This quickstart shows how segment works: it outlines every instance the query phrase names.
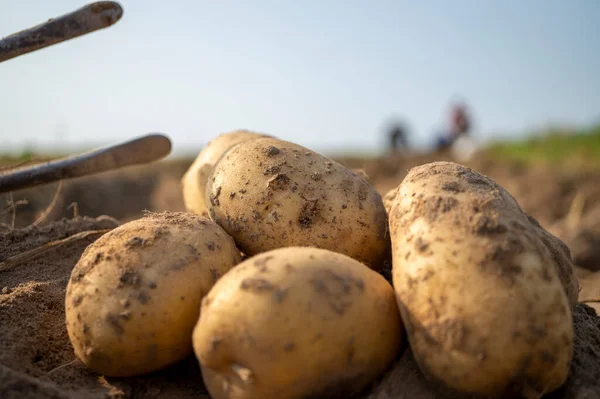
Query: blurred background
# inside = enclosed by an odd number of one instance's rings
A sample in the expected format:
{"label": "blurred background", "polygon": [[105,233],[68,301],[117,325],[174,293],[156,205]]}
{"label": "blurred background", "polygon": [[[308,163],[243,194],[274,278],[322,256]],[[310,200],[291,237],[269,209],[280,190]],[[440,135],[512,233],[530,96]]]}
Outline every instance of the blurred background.
{"label": "blurred background", "polygon": [[[453,103],[460,102],[468,106],[471,122],[470,137],[479,144],[525,138],[551,130],[585,131],[600,122],[600,3],[596,0],[563,1],[545,0],[486,2],[463,0],[448,2],[373,1],[266,1],[238,2],[123,0],[124,16],[116,26],[5,62],[0,67],[0,145],[4,153],[18,154],[24,151],[61,153],[78,151],[153,131],[165,132],[173,140],[175,156],[194,156],[215,134],[239,128],[264,131],[326,153],[379,154],[387,149],[390,123],[403,122],[412,150],[430,151],[447,129]],[[7,35],[83,6],[81,0],[0,0],[0,35]]]}
{"label": "blurred background", "polygon": [[[449,2],[371,1],[267,1],[237,2],[122,0],[124,17],[113,27],[0,63],[0,160],[5,171],[12,167],[116,143],[155,131],[167,134],[173,142],[173,153],[162,162],[46,185],[1,195],[0,226],[5,229],[46,225],[61,218],[107,215],[126,221],[139,217],[143,210],[184,210],[179,180],[206,143],[219,134],[242,128],[267,133],[321,152],[351,168],[362,168],[368,180],[383,196],[401,182],[409,167],[441,159],[461,162],[495,179],[517,198],[521,207],[569,245],[580,273],[600,269],[600,23],[600,3],[596,0],[561,1],[543,0],[490,2],[459,0]],[[84,6],[79,0],[0,0],[0,35],[5,36]]]}

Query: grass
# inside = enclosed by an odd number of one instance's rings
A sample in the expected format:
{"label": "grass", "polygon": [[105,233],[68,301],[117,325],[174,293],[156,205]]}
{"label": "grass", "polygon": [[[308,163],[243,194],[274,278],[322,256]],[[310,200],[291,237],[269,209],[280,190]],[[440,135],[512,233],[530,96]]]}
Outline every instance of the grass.
{"label": "grass", "polygon": [[35,156],[36,155],[32,152],[27,150],[19,154],[10,155],[6,154],[4,155],[0,155],[0,164],[15,164],[24,162],[32,160]]}
{"label": "grass", "polygon": [[528,164],[535,163],[568,164],[573,167],[584,166],[600,167],[600,124],[592,128],[573,132],[547,132],[543,135],[520,141],[493,144],[488,147],[487,152],[491,157],[517,160]]}

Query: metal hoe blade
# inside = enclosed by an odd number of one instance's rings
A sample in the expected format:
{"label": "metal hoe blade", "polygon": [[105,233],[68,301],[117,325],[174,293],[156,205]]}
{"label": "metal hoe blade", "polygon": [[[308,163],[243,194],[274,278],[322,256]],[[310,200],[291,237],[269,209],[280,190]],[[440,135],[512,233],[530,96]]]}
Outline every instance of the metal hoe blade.
{"label": "metal hoe blade", "polygon": [[100,1],[86,5],[81,8],[38,25],[13,34],[0,40],[0,62],[8,60],[46,47],[75,38],[88,33],[108,27],[119,21],[123,14],[123,10],[119,3],[109,1]]}
{"label": "metal hoe blade", "polygon": [[171,142],[168,137],[160,134],[150,134],[127,142],[103,148],[79,155],[56,160],[33,166],[20,168],[0,174],[0,193],[8,192],[61,180],[91,175],[128,166],[149,163],[163,158],[171,152]]}

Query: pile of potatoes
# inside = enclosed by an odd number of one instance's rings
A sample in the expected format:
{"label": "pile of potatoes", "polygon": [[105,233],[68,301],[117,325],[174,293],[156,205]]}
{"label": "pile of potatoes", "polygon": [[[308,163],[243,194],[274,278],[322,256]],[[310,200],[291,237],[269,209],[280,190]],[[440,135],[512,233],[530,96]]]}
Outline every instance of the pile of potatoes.
{"label": "pile of potatoes", "polygon": [[[203,150],[181,180],[187,212],[150,214],[110,231],[88,247],[73,270],[66,291],[66,325],[76,356],[90,369],[107,376],[133,376],[153,372],[193,354],[199,361],[205,385],[213,399],[347,398],[360,393],[386,372],[408,344],[426,376],[460,393],[497,397],[516,395],[535,399],[560,387],[567,378],[573,351],[572,306],[579,295],[568,248],[522,211],[512,196],[490,179],[462,165],[441,161],[413,168],[400,185],[382,198],[363,176],[305,147],[264,134],[238,130],[217,137]],[[393,284],[378,273],[391,259]]]}

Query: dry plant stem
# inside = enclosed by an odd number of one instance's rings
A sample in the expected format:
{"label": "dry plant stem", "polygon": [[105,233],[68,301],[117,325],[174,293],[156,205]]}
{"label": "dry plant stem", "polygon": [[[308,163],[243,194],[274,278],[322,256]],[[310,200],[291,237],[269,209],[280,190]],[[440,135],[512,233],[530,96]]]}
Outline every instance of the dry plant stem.
{"label": "dry plant stem", "polygon": [[14,202],[8,201],[8,205],[6,209],[1,212],[0,211],[0,215],[4,215],[10,212],[12,212],[14,207],[21,205],[26,205],[28,204],[28,200],[26,199],[21,199],[23,200],[18,200]]}
{"label": "dry plant stem", "polygon": [[16,220],[16,206],[14,202],[14,199],[12,191],[10,194],[10,201],[12,208],[12,214],[11,229],[14,229]]}
{"label": "dry plant stem", "polygon": [[79,216],[79,212],[78,203],[76,202],[72,202],[67,208],[67,210],[73,209],[73,219],[77,219]]}
{"label": "dry plant stem", "polygon": [[53,241],[28,251],[13,256],[0,263],[0,272],[9,270],[24,262],[28,261],[50,250],[94,235],[102,235],[112,230],[110,229],[103,229],[101,230],[92,230],[80,232],[61,240]]}
{"label": "dry plant stem", "polygon": [[572,202],[569,210],[565,218],[567,225],[570,229],[574,229],[579,223],[581,219],[585,205],[586,201],[586,197],[582,191],[578,191],[575,196]]}
{"label": "dry plant stem", "polygon": [[593,298],[589,298],[582,300],[580,300],[579,303],[592,303],[592,302],[596,303],[600,303],[600,297],[591,297]]}
{"label": "dry plant stem", "polygon": [[28,201],[25,199],[16,201],[15,203],[14,199],[12,191],[11,193],[10,191],[9,196],[8,206],[6,210],[0,213],[2,215],[9,212],[12,212],[11,226],[8,226],[9,230],[10,230],[14,229],[16,221],[16,210],[17,206],[22,205],[28,204]]}
{"label": "dry plant stem", "polygon": [[33,224],[33,226],[37,226],[43,222],[52,211],[54,208],[58,200],[60,192],[61,192],[63,181],[59,181],[59,182],[53,198],[50,204],[38,218]]}
{"label": "dry plant stem", "polygon": [[107,220],[113,223],[117,226],[121,225],[121,222],[118,220],[112,217],[105,215],[101,215],[96,218],[97,221]]}
{"label": "dry plant stem", "polygon": [[46,374],[50,374],[58,370],[69,366],[76,363],[78,360],[76,357],[75,359],[67,363],[61,365],[47,372],[49,373]]}

